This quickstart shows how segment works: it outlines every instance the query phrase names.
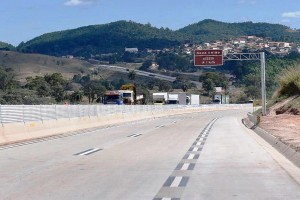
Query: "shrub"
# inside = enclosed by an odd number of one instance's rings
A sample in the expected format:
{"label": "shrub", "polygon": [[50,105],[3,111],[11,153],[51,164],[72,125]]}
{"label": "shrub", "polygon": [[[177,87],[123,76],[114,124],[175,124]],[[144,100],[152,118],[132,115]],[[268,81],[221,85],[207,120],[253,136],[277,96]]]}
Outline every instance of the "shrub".
{"label": "shrub", "polygon": [[296,65],[296,66],[288,68],[282,72],[283,73],[279,76],[280,88],[278,92],[278,95],[281,96],[288,96],[299,95],[300,93],[300,65]]}

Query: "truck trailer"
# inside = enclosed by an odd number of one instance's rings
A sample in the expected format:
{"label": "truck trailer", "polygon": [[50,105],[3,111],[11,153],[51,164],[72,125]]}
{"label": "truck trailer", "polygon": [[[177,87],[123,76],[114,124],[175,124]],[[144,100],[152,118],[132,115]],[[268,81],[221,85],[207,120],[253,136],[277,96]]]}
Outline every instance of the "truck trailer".
{"label": "truck trailer", "polygon": [[178,93],[178,104],[181,105],[189,105],[191,104],[190,99],[190,97],[188,93],[182,92],[180,93]]}
{"label": "truck trailer", "polygon": [[166,93],[153,93],[153,101],[154,105],[163,105],[167,103],[168,98],[168,94]]}
{"label": "truck trailer", "polygon": [[191,103],[189,104],[194,105],[200,105],[200,95],[195,94],[191,94],[190,99]]}
{"label": "truck trailer", "polygon": [[168,94],[168,97],[167,104],[178,104],[179,102],[179,95],[177,94]]}

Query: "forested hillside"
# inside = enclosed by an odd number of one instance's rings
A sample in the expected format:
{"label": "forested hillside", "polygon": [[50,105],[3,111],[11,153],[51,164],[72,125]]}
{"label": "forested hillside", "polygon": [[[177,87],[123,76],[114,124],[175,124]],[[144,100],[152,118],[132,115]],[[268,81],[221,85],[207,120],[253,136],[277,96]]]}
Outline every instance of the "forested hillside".
{"label": "forested hillside", "polygon": [[283,25],[278,24],[260,23],[247,22],[241,23],[226,23],[208,19],[190,25],[178,30],[178,32],[183,34],[193,36],[194,40],[199,40],[203,42],[207,42],[215,40],[223,39],[227,39],[237,37],[248,35],[253,35],[261,37],[270,37],[274,40],[277,40],[289,42],[300,42],[300,31],[292,30],[288,27]]}
{"label": "forested hillside", "polygon": [[0,41],[0,50],[15,50],[15,47],[13,45],[3,42]]}
{"label": "forested hillside", "polygon": [[189,41],[197,43],[213,41],[214,40],[221,40],[248,35],[254,35],[262,37],[272,37],[273,40],[292,42],[300,42],[300,31],[292,30],[289,27],[277,24],[247,22],[241,23],[226,23],[213,20],[204,20],[175,31],[166,28],[158,28],[154,27],[149,24],[141,24],[130,21],[119,21],[107,24],[99,25],[93,25],[70,30],[48,33],[35,38],[25,43],[21,43],[17,48],[18,51],[29,53],[38,53],[57,56],[70,55],[88,57],[92,55],[123,52],[126,47],[134,47],[143,50],[147,48],[152,49],[160,49],[173,47],[177,47],[185,41]]}
{"label": "forested hillside", "polygon": [[119,21],[107,24],[88,26],[76,29],[57,32],[45,34],[34,39],[26,43],[21,43],[18,47],[19,51],[30,53],[38,53],[59,56],[66,55],[87,56],[103,53],[112,53],[124,51],[124,47],[133,47],[141,49],[149,48],[154,49],[162,49],[162,48],[175,46],[180,44],[180,34],[167,29],[162,28],[160,29],[153,27],[149,24],[144,25],[129,21]]}

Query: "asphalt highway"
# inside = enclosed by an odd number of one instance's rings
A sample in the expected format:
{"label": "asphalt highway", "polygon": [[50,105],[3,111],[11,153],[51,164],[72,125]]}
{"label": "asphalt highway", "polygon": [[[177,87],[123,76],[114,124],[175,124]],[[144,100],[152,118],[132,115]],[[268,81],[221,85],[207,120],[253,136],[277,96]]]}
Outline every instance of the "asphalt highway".
{"label": "asphalt highway", "polygon": [[4,200],[33,200],[54,199],[71,200],[94,199],[115,200],[178,199],[194,200],[244,199],[280,199],[295,200],[300,199],[299,170],[288,161],[275,151],[241,123],[241,119],[246,116],[247,110],[232,110],[230,111],[214,111],[172,116],[148,120],[144,120],[100,128],[94,131],[63,137],[50,138],[43,141],[33,141],[29,143],[21,143],[17,146],[0,150],[0,197]]}

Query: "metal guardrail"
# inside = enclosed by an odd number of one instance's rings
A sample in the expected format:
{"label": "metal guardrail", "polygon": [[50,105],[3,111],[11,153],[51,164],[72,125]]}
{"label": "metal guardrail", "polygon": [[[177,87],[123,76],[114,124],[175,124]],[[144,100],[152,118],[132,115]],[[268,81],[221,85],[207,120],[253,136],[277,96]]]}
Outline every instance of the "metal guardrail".
{"label": "metal guardrail", "polygon": [[87,117],[104,116],[110,115],[118,113],[124,114],[148,112],[163,112],[172,110],[201,108],[204,109],[210,108],[212,109],[220,107],[235,107],[238,105],[194,105],[196,106],[188,105],[189,106],[181,105],[165,105],[161,106],[157,105],[0,105],[0,124],[17,123],[21,122],[25,123],[29,122],[51,120],[66,119]]}

